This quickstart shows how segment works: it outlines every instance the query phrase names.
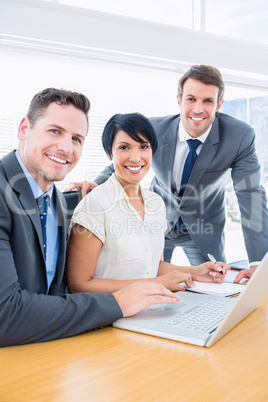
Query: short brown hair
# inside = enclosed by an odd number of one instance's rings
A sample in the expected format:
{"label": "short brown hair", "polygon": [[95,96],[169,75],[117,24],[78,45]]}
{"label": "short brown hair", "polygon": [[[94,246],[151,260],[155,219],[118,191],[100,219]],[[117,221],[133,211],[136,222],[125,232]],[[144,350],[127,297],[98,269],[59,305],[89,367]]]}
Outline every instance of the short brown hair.
{"label": "short brown hair", "polygon": [[90,107],[90,103],[87,97],[83,94],[63,89],[47,88],[37,93],[32,99],[27,113],[27,117],[31,125],[34,125],[38,118],[39,118],[43,115],[45,110],[49,105],[49,104],[54,102],[60,105],[72,105],[82,111],[85,115],[88,123],[88,114]]}
{"label": "short brown hair", "polygon": [[217,68],[211,66],[203,65],[194,65],[180,78],[178,86],[178,96],[181,101],[183,91],[183,87],[187,79],[193,79],[201,82],[207,85],[213,85],[219,87],[218,100],[218,106],[223,98],[225,89],[223,79],[221,74]]}

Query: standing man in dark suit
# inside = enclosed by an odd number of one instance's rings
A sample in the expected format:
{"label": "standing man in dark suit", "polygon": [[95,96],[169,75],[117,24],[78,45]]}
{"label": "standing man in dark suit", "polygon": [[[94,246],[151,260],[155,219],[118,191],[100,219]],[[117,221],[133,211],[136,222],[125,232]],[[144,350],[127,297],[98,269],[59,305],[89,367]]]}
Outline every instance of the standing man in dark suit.
{"label": "standing man in dark suit", "polygon": [[[231,175],[240,208],[242,229],[249,261],[251,266],[250,270],[242,271],[235,280],[239,281],[243,277],[250,277],[253,271],[268,249],[268,224],[267,201],[265,190],[261,185],[260,167],[255,149],[255,134],[253,129],[246,123],[219,112],[223,102],[224,84],[220,73],[214,66],[194,65],[180,79],[178,89],[178,101],[181,111],[180,115],[151,118],[158,140],[158,148],[153,157],[152,167],[155,173],[151,189],[161,195],[165,202],[168,226],[166,234],[164,260],[170,261],[175,246],[181,246],[192,265],[197,265],[207,260],[207,252],[213,254],[217,260],[225,261],[224,246],[225,202],[225,189],[226,179]],[[190,148],[189,143],[195,143],[195,161],[189,178],[185,181],[184,168]],[[95,181],[100,185],[114,169],[109,165]],[[87,187],[85,182],[83,191]]]}
{"label": "standing man in dark suit", "polygon": [[179,299],[162,286],[152,283],[130,286],[112,294],[71,294],[65,293],[66,284],[64,271],[67,235],[66,206],[63,196],[55,187],[54,181],[62,180],[65,176],[78,162],[88,130],[88,119],[89,101],[84,95],[68,91],[49,88],[36,94],[32,100],[26,117],[22,119],[18,129],[19,146],[17,151],[12,151],[0,160],[0,346],[4,346],[46,341],[70,336],[108,325],[118,318],[134,314],[152,304],[164,302],[174,303]]}

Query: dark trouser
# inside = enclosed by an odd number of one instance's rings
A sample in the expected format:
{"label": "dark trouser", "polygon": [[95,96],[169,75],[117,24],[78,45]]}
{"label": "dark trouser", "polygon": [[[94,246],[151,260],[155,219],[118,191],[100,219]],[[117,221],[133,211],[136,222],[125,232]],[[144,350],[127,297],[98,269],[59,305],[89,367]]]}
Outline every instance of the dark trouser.
{"label": "dark trouser", "polygon": [[172,257],[173,251],[175,247],[182,247],[184,252],[188,259],[191,265],[199,265],[209,260],[204,256],[195,244],[188,233],[182,235],[171,231],[165,238],[164,257],[164,261],[170,262]]}

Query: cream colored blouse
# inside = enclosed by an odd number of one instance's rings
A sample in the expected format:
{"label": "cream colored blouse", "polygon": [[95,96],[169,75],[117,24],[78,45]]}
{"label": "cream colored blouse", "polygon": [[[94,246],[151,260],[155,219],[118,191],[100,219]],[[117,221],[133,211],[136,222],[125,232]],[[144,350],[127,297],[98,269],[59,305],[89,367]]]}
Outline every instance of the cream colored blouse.
{"label": "cream colored blouse", "polygon": [[165,206],[161,197],[157,194],[142,188],[141,191],[145,207],[144,221],[130,203],[127,195],[121,185],[113,174],[107,181],[93,190],[79,203],[74,212],[71,222],[71,226],[76,223],[86,228],[99,238],[103,244],[99,257],[94,278],[119,279],[133,279],[154,277],[157,276],[159,262],[163,251],[164,243],[164,234],[166,227],[166,219]]}

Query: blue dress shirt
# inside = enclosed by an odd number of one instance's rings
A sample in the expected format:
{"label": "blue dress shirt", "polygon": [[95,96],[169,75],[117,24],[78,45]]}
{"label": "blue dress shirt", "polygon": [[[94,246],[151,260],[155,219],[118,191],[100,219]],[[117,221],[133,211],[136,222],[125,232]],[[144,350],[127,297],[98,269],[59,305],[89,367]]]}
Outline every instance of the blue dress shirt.
{"label": "blue dress shirt", "polygon": [[25,166],[17,150],[15,154],[20,165],[27,179],[32,190],[33,194],[36,200],[40,196],[44,195],[48,195],[50,200],[48,209],[47,220],[47,253],[46,260],[47,288],[47,293],[55,276],[56,270],[59,251],[59,242],[58,219],[57,212],[55,203],[53,202],[53,198],[52,196],[54,188],[54,183],[51,187],[47,192],[43,192],[38,184],[34,179]]}

